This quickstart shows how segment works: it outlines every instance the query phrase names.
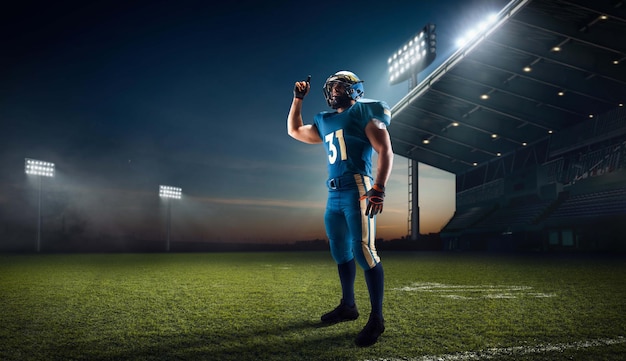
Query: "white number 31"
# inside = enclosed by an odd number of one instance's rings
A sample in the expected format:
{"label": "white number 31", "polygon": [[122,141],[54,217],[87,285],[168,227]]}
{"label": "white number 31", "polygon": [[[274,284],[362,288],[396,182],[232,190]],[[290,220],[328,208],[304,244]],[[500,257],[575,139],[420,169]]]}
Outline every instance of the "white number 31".
{"label": "white number 31", "polygon": [[337,159],[337,148],[334,143],[334,139],[336,138],[338,142],[341,156],[341,160],[347,160],[347,155],[345,142],[343,134],[343,128],[338,130],[330,133],[325,136],[325,140],[328,144],[328,148],[329,154],[328,156],[330,164],[334,164]]}

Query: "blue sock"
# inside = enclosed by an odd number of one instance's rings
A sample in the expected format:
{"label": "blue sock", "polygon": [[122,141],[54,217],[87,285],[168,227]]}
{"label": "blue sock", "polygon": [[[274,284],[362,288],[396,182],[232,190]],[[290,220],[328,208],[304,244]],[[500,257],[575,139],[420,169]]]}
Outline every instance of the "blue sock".
{"label": "blue sock", "polygon": [[356,264],[354,258],[352,260],[342,264],[338,264],[338,271],[342,290],[342,294],[344,303],[350,306],[354,305],[355,303],[354,286],[356,274]]}
{"label": "blue sock", "polygon": [[371,314],[377,314],[382,318],[382,307],[384,291],[384,273],[383,268],[381,262],[375,266],[375,267],[364,272],[365,276],[366,283],[368,288],[371,306]]}

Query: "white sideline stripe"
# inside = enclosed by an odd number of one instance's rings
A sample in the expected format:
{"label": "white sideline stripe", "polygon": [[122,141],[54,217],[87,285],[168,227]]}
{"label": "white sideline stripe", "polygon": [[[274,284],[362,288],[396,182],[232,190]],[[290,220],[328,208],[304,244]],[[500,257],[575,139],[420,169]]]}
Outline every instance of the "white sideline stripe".
{"label": "white sideline stripe", "polygon": [[493,348],[477,351],[471,351],[452,354],[434,355],[430,355],[415,357],[369,359],[363,361],[455,361],[482,360],[505,356],[513,357],[521,355],[534,354],[558,351],[559,352],[572,349],[580,349],[594,347],[607,346],[626,342],[625,336],[619,336],[616,338],[606,338],[582,341],[570,343],[550,344],[531,346],[519,346],[500,348]]}

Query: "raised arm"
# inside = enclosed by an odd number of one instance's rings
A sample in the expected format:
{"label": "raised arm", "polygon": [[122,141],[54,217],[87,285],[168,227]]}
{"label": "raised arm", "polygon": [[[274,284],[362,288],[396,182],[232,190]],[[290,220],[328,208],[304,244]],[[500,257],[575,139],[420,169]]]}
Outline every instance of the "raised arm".
{"label": "raised arm", "polygon": [[304,125],[302,115],[302,105],[304,96],[307,94],[310,88],[310,83],[306,81],[302,81],[300,82],[296,82],[294,88],[294,95],[287,120],[287,133],[293,138],[302,142],[312,144],[317,144],[322,142],[315,125],[310,124]]}

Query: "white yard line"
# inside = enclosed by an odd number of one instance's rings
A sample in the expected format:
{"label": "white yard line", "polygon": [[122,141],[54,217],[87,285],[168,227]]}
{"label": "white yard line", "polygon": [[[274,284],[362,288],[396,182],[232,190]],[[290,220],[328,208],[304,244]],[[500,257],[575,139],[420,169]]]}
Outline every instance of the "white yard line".
{"label": "white yard line", "polygon": [[501,299],[511,299],[521,297],[545,298],[556,297],[556,294],[552,294],[535,292],[530,292],[534,289],[530,286],[512,285],[508,286],[504,285],[452,285],[428,282],[417,282],[407,286],[391,289],[395,291],[408,292],[423,292],[439,294],[441,297],[460,300],[468,300],[484,298]]}
{"label": "white yard line", "polygon": [[552,352],[561,352],[565,350],[575,350],[593,347],[607,346],[626,342],[626,338],[621,335],[616,338],[605,338],[557,344],[547,344],[532,346],[517,346],[501,348],[493,348],[477,351],[471,351],[452,354],[432,355],[428,355],[416,357],[388,358],[371,359],[363,361],[466,361],[485,360],[502,357],[506,356],[512,358],[516,356]]}

